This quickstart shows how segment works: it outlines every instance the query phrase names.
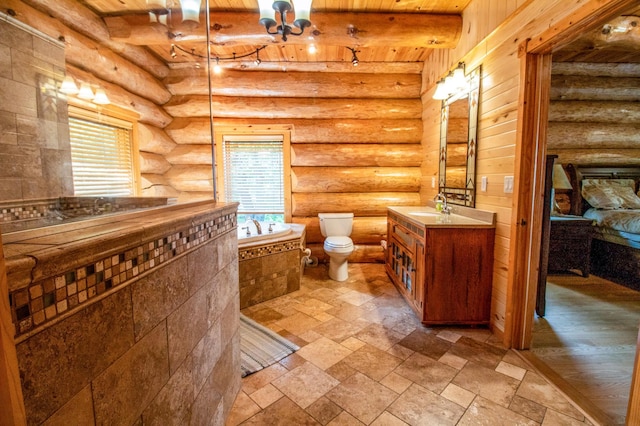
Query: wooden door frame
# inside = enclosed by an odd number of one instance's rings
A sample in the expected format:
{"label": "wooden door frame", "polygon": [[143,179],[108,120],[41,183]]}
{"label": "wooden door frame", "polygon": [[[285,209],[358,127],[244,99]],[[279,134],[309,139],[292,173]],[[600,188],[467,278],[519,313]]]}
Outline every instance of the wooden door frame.
{"label": "wooden door frame", "polygon": [[[544,165],[547,143],[546,136],[548,115],[552,51],[637,4],[637,0],[591,0],[540,34],[522,43],[519,48],[520,72],[519,113],[514,174],[517,197],[513,199],[512,211],[510,252],[504,344],[515,349],[528,349],[531,345],[542,231],[542,214],[544,199]],[[640,418],[640,410],[631,408],[640,405],[640,340],[639,336],[627,417],[627,424]]]}

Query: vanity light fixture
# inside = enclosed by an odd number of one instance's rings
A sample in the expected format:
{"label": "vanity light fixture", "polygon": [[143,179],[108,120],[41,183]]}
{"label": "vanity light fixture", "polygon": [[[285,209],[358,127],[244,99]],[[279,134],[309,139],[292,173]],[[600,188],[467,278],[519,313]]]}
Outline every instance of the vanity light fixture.
{"label": "vanity light fixture", "polygon": [[182,15],[182,23],[191,22],[199,25],[199,19],[201,3],[201,0],[180,0]]}
{"label": "vanity light fixture", "polygon": [[[264,26],[268,34],[281,36],[283,41],[287,42],[287,37],[291,35],[298,36],[303,34],[305,29],[311,25],[310,19],[310,12],[312,0],[294,0],[293,5],[291,0],[258,0],[260,11],[260,16],[259,23]],[[293,22],[293,26],[297,27],[300,31],[294,32],[293,27],[287,23],[287,14],[292,12],[295,13]],[[280,25],[277,21],[279,15]]]}
{"label": "vanity light fixture", "polygon": [[111,103],[104,89],[98,87],[95,92],[95,94],[89,83],[83,82],[81,83],[79,88],[72,76],[66,76],[60,86],[60,92],[71,96],[76,96],[80,99],[87,100],[99,105],[105,105]]}
{"label": "vanity light fixture", "polygon": [[449,98],[454,95],[468,91],[469,87],[469,84],[465,75],[465,64],[461,61],[454,70],[449,72],[447,76],[436,83],[436,90],[433,96],[433,99],[440,100],[444,100]]}

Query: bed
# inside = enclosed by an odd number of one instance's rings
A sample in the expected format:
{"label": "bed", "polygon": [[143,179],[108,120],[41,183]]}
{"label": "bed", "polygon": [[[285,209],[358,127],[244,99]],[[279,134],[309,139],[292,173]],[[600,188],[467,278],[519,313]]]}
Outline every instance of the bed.
{"label": "bed", "polygon": [[597,275],[634,289],[640,291],[640,196],[640,167],[636,166],[629,167],[581,166],[566,165],[566,170],[570,178],[573,189],[571,197],[571,209],[570,214],[579,215],[592,220],[595,225],[591,249],[591,272]]}

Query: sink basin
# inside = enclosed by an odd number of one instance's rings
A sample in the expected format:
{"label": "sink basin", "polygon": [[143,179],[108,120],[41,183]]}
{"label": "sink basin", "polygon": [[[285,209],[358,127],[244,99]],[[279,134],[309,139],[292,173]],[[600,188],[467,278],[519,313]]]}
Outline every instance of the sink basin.
{"label": "sink basin", "polygon": [[408,214],[416,216],[437,217],[442,215],[440,213],[428,212],[409,212]]}

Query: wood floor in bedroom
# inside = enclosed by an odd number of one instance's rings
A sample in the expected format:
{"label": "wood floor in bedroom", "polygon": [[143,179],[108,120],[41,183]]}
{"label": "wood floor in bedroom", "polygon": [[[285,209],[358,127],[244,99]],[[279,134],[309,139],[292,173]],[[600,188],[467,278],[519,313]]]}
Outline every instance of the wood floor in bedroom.
{"label": "wood floor in bedroom", "polygon": [[549,275],[547,280],[546,313],[544,318],[535,317],[532,348],[527,357],[565,392],[584,408],[591,406],[593,410],[590,414],[606,425],[624,424],[626,413],[640,320],[640,293],[593,275],[587,278],[572,274],[562,275]]}

